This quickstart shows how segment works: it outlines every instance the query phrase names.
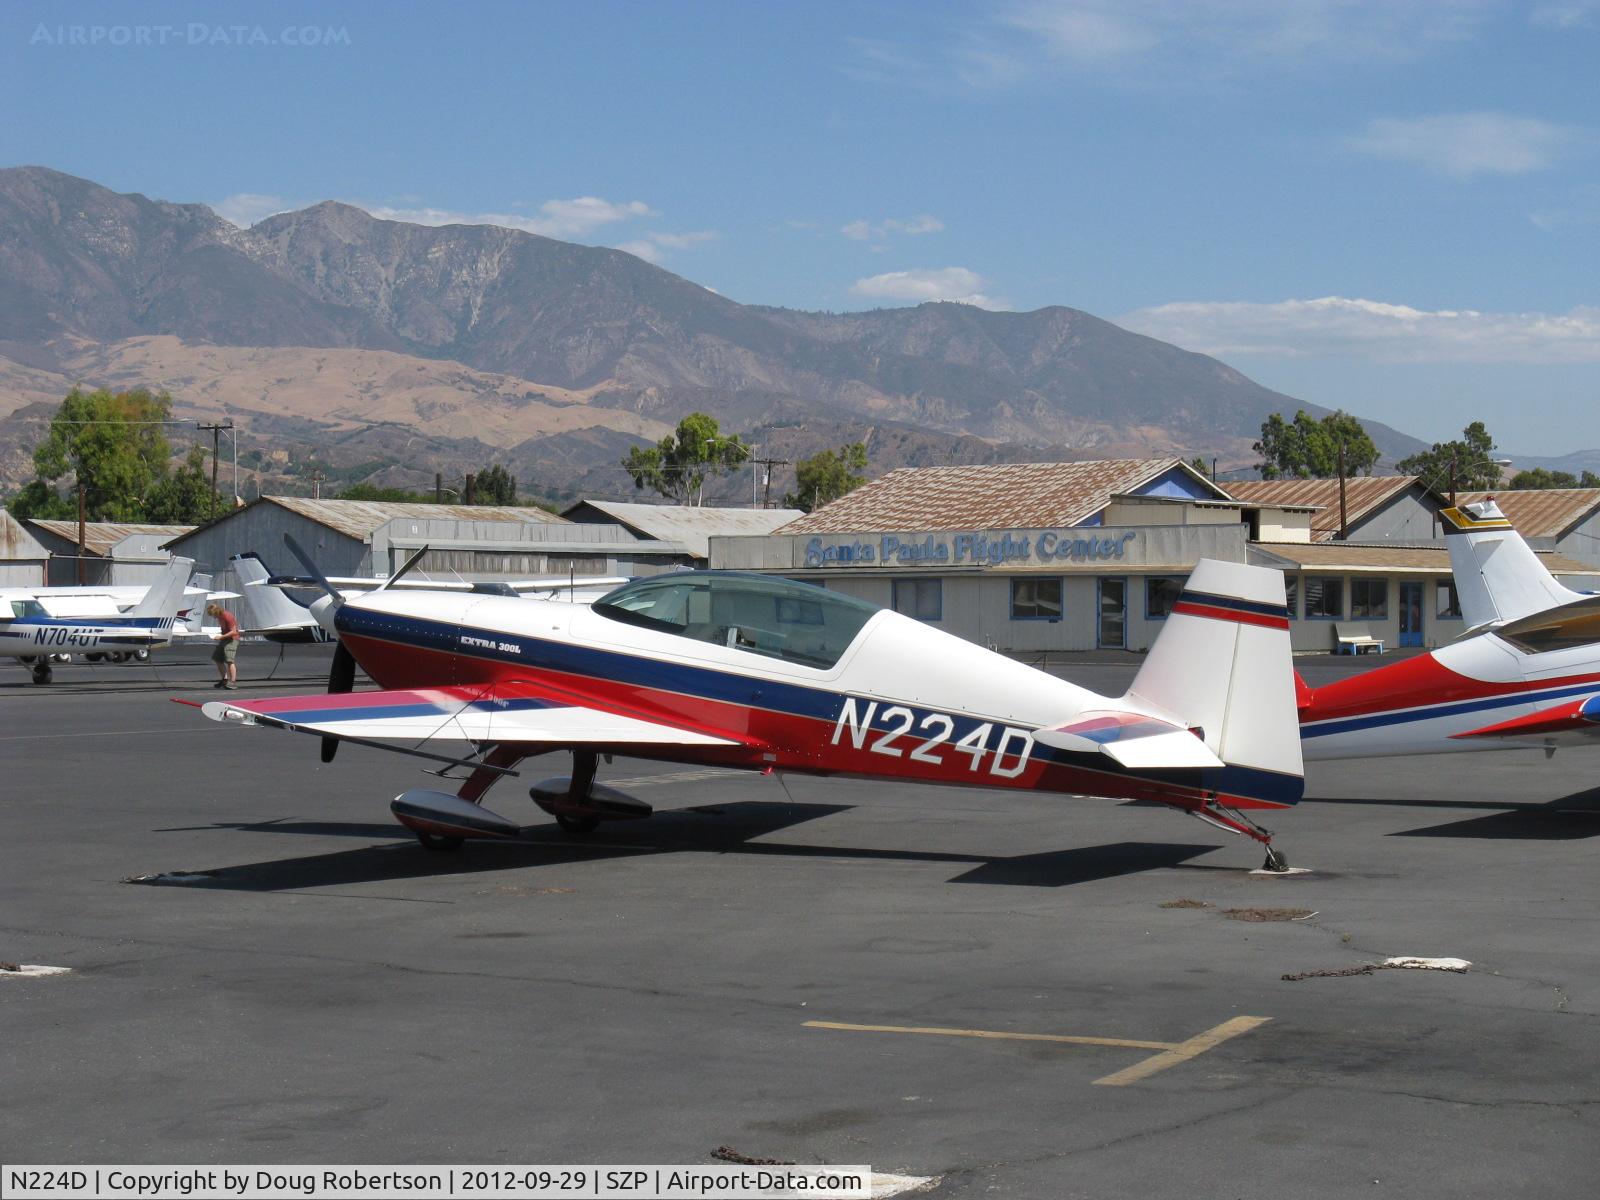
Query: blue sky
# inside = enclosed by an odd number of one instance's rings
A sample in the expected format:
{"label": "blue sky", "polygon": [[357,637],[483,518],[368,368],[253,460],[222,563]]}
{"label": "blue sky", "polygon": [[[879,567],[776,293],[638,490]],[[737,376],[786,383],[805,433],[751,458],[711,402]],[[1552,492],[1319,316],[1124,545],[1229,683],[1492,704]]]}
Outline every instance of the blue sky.
{"label": "blue sky", "polygon": [[1481,416],[1507,450],[1554,455],[1600,442],[1600,0],[1389,0],[999,0],[993,3],[590,3],[577,4],[10,4],[0,11],[0,164],[44,163],[124,191],[211,204],[240,223],[330,197],[413,221],[490,220],[573,240],[626,248],[740,301],[844,310],[949,298],[1016,310],[1063,303],[1223,359],[1268,386],[1439,439]]}

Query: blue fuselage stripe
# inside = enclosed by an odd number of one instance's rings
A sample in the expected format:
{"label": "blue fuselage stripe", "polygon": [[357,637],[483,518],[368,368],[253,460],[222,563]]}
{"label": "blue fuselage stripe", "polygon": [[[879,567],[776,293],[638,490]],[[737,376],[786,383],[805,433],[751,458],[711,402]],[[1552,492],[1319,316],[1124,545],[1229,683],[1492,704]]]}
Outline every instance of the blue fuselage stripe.
{"label": "blue fuselage stripe", "polygon": [[1302,739],[1336,735],[1389,726],[1430,720],[1600,693],[1600,681],[1591,681],[1585,684],[1540,691],[1515,693],[1479,700],[1446,704],[1423,709],[1379,713],[1353,718],[1335,719],[1302,726]]}

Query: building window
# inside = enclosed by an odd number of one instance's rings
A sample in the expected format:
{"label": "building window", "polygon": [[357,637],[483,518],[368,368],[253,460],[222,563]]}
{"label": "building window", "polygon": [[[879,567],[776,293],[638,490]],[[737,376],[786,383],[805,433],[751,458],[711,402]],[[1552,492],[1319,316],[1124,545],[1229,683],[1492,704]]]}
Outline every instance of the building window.
{"label": "building window", "polygon": [[917,578],[913,579],[896,579],[892,581],[893,610],[918,620],[933,622],[942,620],[942,579]]}
{"label": "building window", "polygon": [[1170,613],[1184,587],[1185,579],[1181,577],[1147,577],[1145,581],[1145,617],[1150,620],[1164,620]]}
{"label": "building window", "polygon": [[1439,619],[1460,620],[1463,616],[1460,606],[1459,595],[1453,580],[1437,582],[1437,614]]}
{"label": "building window", "polygon": [[1288,616],[1291,620],[1299,618],[1298,594],[1299,588],[1299,575],[1285,574],[1284,580],[1285,584],[1286,604]]}
{"label": "building window", "polygon": [[1011,583],[1011,620],[1038,620],[1059,621],[1063,613],[1063,581],[1061,577],[1041,578],[1012,578]]}
{"label": "building window", "polygon": [[1304,614],[1307,619],[1342,619],[1344,614],[1344,581],[1342,577],[1306,576],[1304,580]]}
{"label": "building window", "polygon": [[1351,580],[1351,607],[1350,614],[1352,619],[1380,620],[1387,618],[1388,579],[1355,578]]}

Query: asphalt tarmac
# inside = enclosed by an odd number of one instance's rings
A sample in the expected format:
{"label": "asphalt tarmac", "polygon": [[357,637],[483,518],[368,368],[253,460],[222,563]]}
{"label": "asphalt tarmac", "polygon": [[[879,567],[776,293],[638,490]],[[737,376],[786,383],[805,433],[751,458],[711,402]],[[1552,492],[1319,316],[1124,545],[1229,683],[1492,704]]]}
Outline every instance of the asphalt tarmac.
{"label": "asphalt tarmac", "polygon": [[[0,978],[0,1161],[45,1163],[698,1163],[720,1145],[757,1158],[844,1163],[940,1179],[936,1197],[1563,1197],[1587,1194],[1600,1158],[1600,752],[1502,753],[1312,765],[1306,802],[1269,820],[1300,876],[1261,878],[1255,845],[1164,809],[1077,798],[742,775],[618,759],[600,778],[657,806],[652,821],[604,827],[585,844],[566,839],[525,797],[526,786],[566,765],[533,759],[489,796],[490,807],[528,823],[524,841],[427,854],[387,814],[389,797],[433,782],[412,761],[351,745],[324,767],[309,737],[217,726],[168,698],[213,699],[200,651],[121,666],[61,666],[49,688],[0,663],[0,960],[71,967],[56,978]],[[326,650],[290,651],[269,683],[275,649],[246,647],[241,695],[322,689]],[[1057,661],[1052,669],[1094,688],[1119,691],[1139,659],[1104,654]],[[1400,955],[1466,958],[1470,971],[1338,973]],[[1312,683],[1386,660],[1300,659]],[[1234,920],[1228,910],[1293,910],[1304,919]]]}

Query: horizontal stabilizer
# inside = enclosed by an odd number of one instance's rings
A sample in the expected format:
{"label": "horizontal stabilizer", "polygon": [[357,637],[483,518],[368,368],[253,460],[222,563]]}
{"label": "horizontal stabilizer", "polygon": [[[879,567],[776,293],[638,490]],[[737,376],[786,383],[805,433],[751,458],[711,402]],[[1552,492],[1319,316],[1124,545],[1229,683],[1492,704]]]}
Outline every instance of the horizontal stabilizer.
{"label": "horizontal stabilizer", "polygon": [[1451,735],[1453,739],[1531,739],[1547,740],[1558,737],[1568,740],[1600,738],[1600,694],[1543,709],[1537,712],[1481,728]]}
{"label": "horizontal stabilizer", "polygon": [[1085,713],[1072,723],[1034,732],[1035,741],[1054,748],[1080,752],[1101,752],[1131,770],[1201,768],[1220,768],[1226,765],[1201,739],[1188,729],[1141,714],[1127,711],[1099,711]]}

